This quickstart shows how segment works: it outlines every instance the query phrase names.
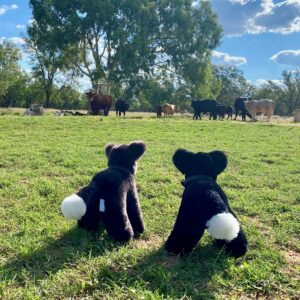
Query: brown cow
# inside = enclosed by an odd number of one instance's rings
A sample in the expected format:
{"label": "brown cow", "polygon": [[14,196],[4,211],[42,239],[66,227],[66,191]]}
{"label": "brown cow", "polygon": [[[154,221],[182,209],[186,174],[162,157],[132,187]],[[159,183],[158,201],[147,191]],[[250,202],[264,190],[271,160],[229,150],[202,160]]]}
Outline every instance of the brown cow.
{"label": "brown cow", "polygon": [[164,116],[170,116],[174,114],[175,113],[179,113],[180,111],[178,105],[170,104],[167,103],[163,105],[163,108]]}
{"label": "brown cow", "polygon": [[103,95],[96,93],[94,93],[90,91],[85,94],[88,96],[90,104],[90,111],[89,109],[90,114],[95,115],[99,115],[99,111],[102,110],[103,110],[104,114],[104,116],[108,116],[110,108],[112,104],[112,97],[109,95]]}

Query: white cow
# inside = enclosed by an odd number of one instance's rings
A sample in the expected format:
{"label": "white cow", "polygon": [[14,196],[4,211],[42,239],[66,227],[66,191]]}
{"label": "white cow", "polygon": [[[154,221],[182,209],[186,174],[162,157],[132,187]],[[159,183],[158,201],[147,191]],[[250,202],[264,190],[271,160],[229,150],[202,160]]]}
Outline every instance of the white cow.
{"label": "white cow", "polygon": [[43,105],[39,104],[31,104],[29,108],[28,107],[24,113],[24,115],[31,116],[39,116],[44,114],[44,109]]}
{"label": "white cow", "polygon": [[262,113],[266,115],[267,117],[267,121],[269,121],[271,117],[274,113],[275,107],[275,101],[268,99],[262,99],[260,100],[255,100],[245,101],[245,107],[247,110],[252,116],[252,120],[255,121],[256,121],[256,114],[258,113]]}

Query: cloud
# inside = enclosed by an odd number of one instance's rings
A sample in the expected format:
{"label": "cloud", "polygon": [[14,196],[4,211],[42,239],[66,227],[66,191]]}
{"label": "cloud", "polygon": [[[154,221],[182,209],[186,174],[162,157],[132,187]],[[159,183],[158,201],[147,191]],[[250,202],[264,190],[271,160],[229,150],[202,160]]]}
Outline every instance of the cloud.
{"label": "cloud", "polygon": [[245,57],[237,56],[232,56],[227,53],[217,51],[213,51],[212,57],[213,63],[218,64],[227,64],[237,66],[248,63]]}
{"label": "cloud", "polygon": [[218,16],[219,23],[223,26],[224,34],[227,36],[240,36],[246,33],[249,26],[249,21],[255,18],[256,14],[262,10],[260,1],[256,1],[236,0],[211,0],[212,6]]}
{"label": "cloud", "polygon": [[6,5],[1,5],[0,8],[0,15],[2,15],[6,13],[7,11],[11,10],[18,9],[18,5],[12,4],[14,5],[8,5],[10,6]]}
{"label": "cloud", "polygon": [[0,37],[0,43],[2,43],[6,41],[12,42],[13,43],[17,45],[23,45],[25,44],[25,40],[23,38],[17,37],[9,37],[11,38],[4,37]]}
{"label": "cloud", "polygon": [[21,24],[17,24],[16,27],[18,29],[24,29],[26,26],[27,25]]}
{"label": "cloud", "polygon": [[300,32],[300,0],[260,0],[262,1],[254,0],[211,0],[212,5],[218,15],[219,21],[223,28],[226,36],[239,36],[245,34],[258,34],[266,32],[285,34],[289,34],[295,32]]}
{"label": "cloud", "polygon": [[283,50],[272,56],[270,59],[280,64],[287,65],[295,67],[300,67],[300,50]]}
{"label": "cloud", "polygon": [[254,22],[258,30],[258,33],[263,32],[271,32],[276,33],[287,34],[300,31],[300,0],[286,0],[288,1],[283,1],[275,5],[269,1],[265,2],[264,11],[256,15]]}
{"label": "cloud", "polygon": [[251,1],[252,0],[229,0],[230,3],[244,5]]}
{"label": "cloud", "polygon": [[8,42],[9,41],[17,45],[23,45],[25,44],[25,40],[23,38],[17,37],[10,37],[12,38],[8,38]]}
{"label": "cloud", "polygon": [[281,86],[283,84],[282,80],[274,79],[270,80],[264,79],[257,79],[254,84],[257,86],[259,86],[268,85],[269,83],[270,82],[271,82],[279,86]]}

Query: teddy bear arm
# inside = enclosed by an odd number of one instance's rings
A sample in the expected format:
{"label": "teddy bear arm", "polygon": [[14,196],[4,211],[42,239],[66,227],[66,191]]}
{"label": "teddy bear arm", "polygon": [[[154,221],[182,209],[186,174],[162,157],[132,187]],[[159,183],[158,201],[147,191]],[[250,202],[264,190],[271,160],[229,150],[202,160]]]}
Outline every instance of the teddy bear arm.
{"label": "teddy bear arm", "polygon": [[201,238],[205,230],[205,220],[201,216],[198,211],[197,207],[194,206],[193,203],[184,197],[181,205],[179,211],[174,227],[167,241],[166,246],[167,250],[176,254],[185,254],[191,252],[197,244]]}
{"label": "teddy bear arm", "polygon": [[126,194],[120,195],[114,197],[107,202],[106,211],[104,218],[104,224],[107,231],[109,235],[113,237],[116,241],[121,242],[127,242],[133,237],[134,233],[127,214],[126,203]]}
{"label": "teddy bear arm", "polygon": [[134,187],[128,191],[127,196],[127,210],[128,216],[134,232],[136,234],[140,234],[144,232],[145,228],[141,209],[138,195],[137,191],[135,187]]}
{"label": "teddy bear arm", "polygon": [[202,236],[204,232],[205,228],[201,229],[203,230],[194,231],[188,230],[182,230],[174,229],[171,233],[167,240],[166,245],[167,252],[178,255],[179,254],[183,255],[188,254],[193,250],[198,243]]}

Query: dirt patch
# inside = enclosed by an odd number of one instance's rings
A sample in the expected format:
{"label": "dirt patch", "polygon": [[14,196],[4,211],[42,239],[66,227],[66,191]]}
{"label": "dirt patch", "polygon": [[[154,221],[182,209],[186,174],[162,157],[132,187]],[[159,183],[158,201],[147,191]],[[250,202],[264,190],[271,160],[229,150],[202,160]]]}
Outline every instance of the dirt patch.
{"label": "dirt patch", "polygon": [[162,243],[162,239],[160,236],[156,235],[152,235],[150,236],[146,236],[139,239],[134,240],[132,243],[133,246],[141,249],[145,249],[158,248]]}
{"label": "dirt patch", "polygon": [[293,250],[289,249],[289,250],[283,252],[283,254],[286,260],[289,264],[293,266],[298,267],[300,266],[300,253],[297,252]]}
{"label": "dirt patch", "polygon": [[179,256],[174,256],[166,255],[162,260],[162,265],[166,267],[172,267],[176,265],[177,265],[180,260],[180,256],[178,255]]}

